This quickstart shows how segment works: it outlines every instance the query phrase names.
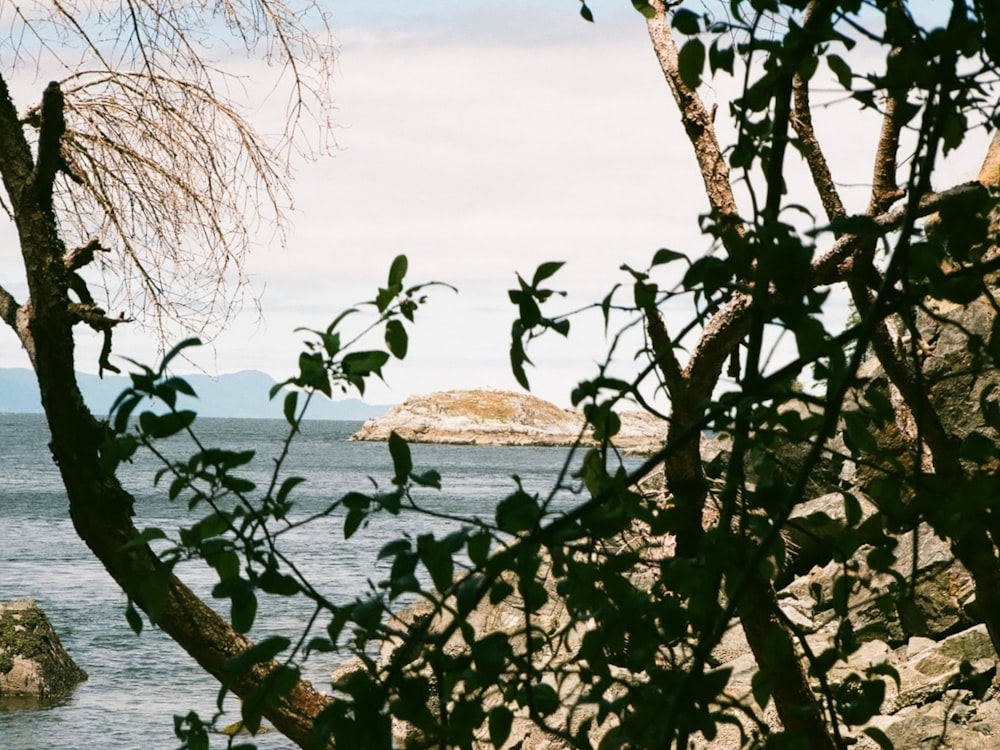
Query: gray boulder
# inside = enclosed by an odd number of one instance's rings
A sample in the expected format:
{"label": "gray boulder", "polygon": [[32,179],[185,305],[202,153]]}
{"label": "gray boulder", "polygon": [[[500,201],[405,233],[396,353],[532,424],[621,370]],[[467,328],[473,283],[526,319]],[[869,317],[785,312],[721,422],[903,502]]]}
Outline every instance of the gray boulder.
{"label": "gray boulder", "polygon": [[66,652],[47,617],[31,598],[26,598],[7,602],[0,602],[0,697],[18,696],[42,700],[59,698],[71,692],[78,683],[87,679],[87,675]]}

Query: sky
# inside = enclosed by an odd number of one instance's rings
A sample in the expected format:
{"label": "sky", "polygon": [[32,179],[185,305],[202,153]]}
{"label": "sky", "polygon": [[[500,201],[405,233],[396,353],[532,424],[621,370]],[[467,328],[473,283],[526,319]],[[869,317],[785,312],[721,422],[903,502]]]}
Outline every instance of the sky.
{"label": "sky", "polygon": [[[281,380],[293,374],[302,339],[297,327],[324,328],[344,308],[373,297],[396,254],[408,255],[411,281],[442,281],[458,289],[434,288],[411,333],[409,356],[385,368],[385,383],[372,383],[363,396],[371,403],[390,403],[435,390],[484,387],[518,389],[508,363],[509,334],[515,310],[506,297],[519,272],[528,278],[542,261],[566,261],[550,286],[568,292],[552,306],[567,311],[602,299],[614,284],[628,281],[619,266],[645,267],[657,249],[665,246],[698,257],[710,248],[698,231],[698,217],[707,207],[691,151],[648,39],[642,17],[624,0],[589,1],[598,22],[582,21],[576,0],[517,3],[506,0],[328,0],[325,4],[339,53],[333,88],[336,149],[331,156],[296,164],[288,247],[260,246],[246,268],[261,311],[249,304],[226,331],[185,365],[211,374],[257,368]],[[567,341],[551,335],[533,344],[528,374],[534,394],[565,407],[577,381],[594,375],[608,348],[600,317],[592,311],[575,320]],[[817,111],[819,135],[827,140],[837,180],[855,188],[855,210],[862,210],[876,132],[849,103]],[[977,134],[943,169],[941,181],[974,179],[987,139]],[[118,328],[115,352],[142,361],[155,361],[158,343],[145,330]],[[80,370],[95,371],[100,338],[81,330],[78,334]],[[11,332],[0,331],[0,367],[28,366]],[[635,337],[616,361],[619,374],[632,373]],[[725,102],[727,83],[710,84],[705,97]],[[810,203],[805,182],[792,183]]]}

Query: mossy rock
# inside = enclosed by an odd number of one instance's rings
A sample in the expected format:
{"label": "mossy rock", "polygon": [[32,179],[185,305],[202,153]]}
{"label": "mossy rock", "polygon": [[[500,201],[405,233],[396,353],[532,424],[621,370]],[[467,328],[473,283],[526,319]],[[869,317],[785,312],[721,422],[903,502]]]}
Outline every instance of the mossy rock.
{"label": "mossy rock", "polygon": [[0,698],[17,697],[30,697],[42,701],[59,698],[70,693],[79,682],[87,679],[87,675],[66,652],[47,617],[31,598],[0,603]]}

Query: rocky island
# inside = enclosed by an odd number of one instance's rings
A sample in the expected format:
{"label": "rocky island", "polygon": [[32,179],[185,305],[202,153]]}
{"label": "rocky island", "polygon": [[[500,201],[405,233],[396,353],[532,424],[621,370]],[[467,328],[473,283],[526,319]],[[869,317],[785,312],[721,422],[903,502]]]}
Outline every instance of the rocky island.
{"label": "rocky island", "polygon": [[[580,411],[564,409],[532,395],[500,390],[449,390],[409,398],[383,416],[369,420],[350,439],[366,441],[385,441],[393,431],[409,442],[470,445],[515,446],[570,446],[582,438],[584,443],[593,442]],[[661,446],[667,423],[644,412],[627,411],[619,414],[622,424],[620,432],[614,439],[615,445],[624,450],[635,452],[650,452]]]}

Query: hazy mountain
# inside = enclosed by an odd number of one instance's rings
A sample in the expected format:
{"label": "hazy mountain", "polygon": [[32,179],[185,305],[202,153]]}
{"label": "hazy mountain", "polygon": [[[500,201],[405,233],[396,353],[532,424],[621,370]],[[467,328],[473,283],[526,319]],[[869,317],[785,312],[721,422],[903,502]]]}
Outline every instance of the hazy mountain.
{"label": "hazy mountain", "polygon": [[[182,376],[198,394],[197,400],[187,399],[182,408],[192,408],[204,417],[247,418],[282,418],[283,397],[279,394],[273,401],[268,399],[269,390],[276,383],[271,377],[259,371],[243,371],[213,377],[197,374]],[[39,392],[33,371],[21,368],[0,368],[0,413],[38,413],[42,412]],[[380,416],[390,409],[390,405],[371,405],[354,398],[332,401],[317,395],[309,407],[308,418],[313,419],[358,421]],[[102,379],[94,375],[78,373],[77,378],[86,401],[95,414],[105,415],[118,394],[131,383],[127,376],[107,375]]]}

